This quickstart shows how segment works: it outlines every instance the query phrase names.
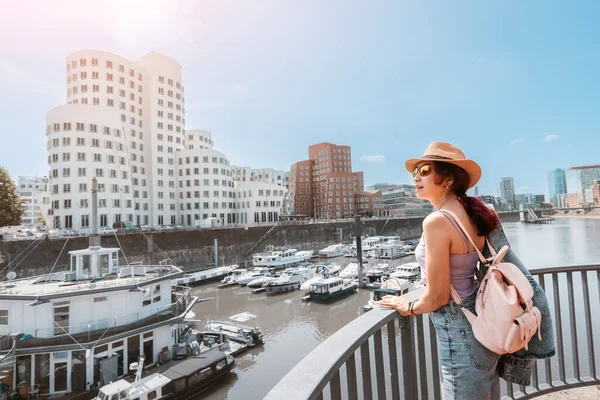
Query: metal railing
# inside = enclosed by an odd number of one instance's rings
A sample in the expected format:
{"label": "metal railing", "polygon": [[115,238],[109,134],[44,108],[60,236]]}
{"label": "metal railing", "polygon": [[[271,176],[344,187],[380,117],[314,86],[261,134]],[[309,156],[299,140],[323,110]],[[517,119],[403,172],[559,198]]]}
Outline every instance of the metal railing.
{"label": "metal railing", "polygon": [[[402,317],[394,311],[372,310],[351,322],[323,342],[282,378],[266,396],[268,400],[323,399],[441,399],[441,379],[435,330],[427,315],[421,315],[415,318]],[[546,292],[555,329],[556,355],[549,359],[536,361],[532,373],[532,382],[530,386],[512,384],[502,381],[502,393],[504,399],[528,399],[559,390],[600,384],[599,368],[595,355],[600,342],[600,264],[537,269],[530,271]]]}

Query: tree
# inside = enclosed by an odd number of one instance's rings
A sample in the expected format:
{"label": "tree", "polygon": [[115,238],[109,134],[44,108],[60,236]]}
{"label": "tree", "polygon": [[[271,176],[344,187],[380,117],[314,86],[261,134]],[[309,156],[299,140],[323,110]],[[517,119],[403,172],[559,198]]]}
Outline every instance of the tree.
{"label": "tree", "polygon": [[16,190],[16,187],[5,168],[0,167],[0,227],[9,226],[20,225],[22,216],[24,212],[24,207],[21,199]]}

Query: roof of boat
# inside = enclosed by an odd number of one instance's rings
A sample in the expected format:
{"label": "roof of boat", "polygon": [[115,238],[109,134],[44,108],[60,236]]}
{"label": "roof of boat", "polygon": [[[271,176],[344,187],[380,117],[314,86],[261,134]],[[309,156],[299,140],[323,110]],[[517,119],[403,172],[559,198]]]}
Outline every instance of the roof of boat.
{"label": "roof of boat", "polygon": [[[67,281],[66,276],[70,271],[63,271],[46,275],[41,275],[10,281],[3,281],[0,285],[0,297],[40,297],[40,299],[47,297],[64,297],[78,292],[79,295],[83,291],[103,292],[125,290],[147,285],[149,281],[159,281],[169,279],[174,279],[182,274],[179,270],[170,266],[148,266],[136,265],[134,266],[123,266],[120,268],[133,268],[135,276],[109,279],[94,279],[74,281]],[[164,275],[163,271],[172,271]]]}
{"label": "roof of boat", "polygon": [[140,380],[138,384],[132,387],[129,392],[129,395],[133,397],[149,392],[165,385],[170,382],[171,379],[159,373],[155,373],[148,376]]}
{"label": "roof of boat", "polygon": [[311,283],[311,285],[322,286],[322,285],[326,285],[333,282],[338,281],[342,281],[345,279],[338,277],[330,277],[318,281],[318,282]]}
{"label": "roof of boat", "polygon": [[130,382],[124,379],[120,379],[120,380],[113,382],[110,383],[106,385],[101,388],[101,391],[107,394],[114,394],[118,393],[123,390],[131,387],[132,385]]}
{"label": "roof of boat", "polygon": [[186,359],[176,364],[163,372],[163,375],[172,380],[179,379],[177,378],[188,376],[199,370],[206,368],[219,361],[226,358],[226,354],[222,350],[216,347],[203,352],[199,355],[195,357]]}

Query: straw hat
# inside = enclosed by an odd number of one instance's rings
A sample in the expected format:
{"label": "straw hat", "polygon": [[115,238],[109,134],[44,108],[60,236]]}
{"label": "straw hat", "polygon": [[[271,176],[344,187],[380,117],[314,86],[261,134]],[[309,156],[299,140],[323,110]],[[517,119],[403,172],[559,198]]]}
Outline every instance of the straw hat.
{"label": "straw hat", "polygon": [[482,173],[480,166],[474,161],[466,158],[465,154],[457,147],[449,143],[441,142],[432,142],[428,147],[424,154],[421,158],[415,158],[407,160],[405,164],[407,170],[412,173],[417,164],[422,161],[438,161],[456,165],[466,171],[469,177],[469,188],[471,188],[477,184],[481,177]]}

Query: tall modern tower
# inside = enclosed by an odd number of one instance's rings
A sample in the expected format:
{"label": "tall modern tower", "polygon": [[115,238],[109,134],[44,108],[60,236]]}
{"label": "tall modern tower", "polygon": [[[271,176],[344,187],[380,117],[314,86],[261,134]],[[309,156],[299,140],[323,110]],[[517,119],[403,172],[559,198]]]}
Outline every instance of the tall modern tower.
{"label": "tall modern tower", "polygon": [[67,104],[52,109],[46,116],[46,133],[48,143],[53,226],[57,228],[89,228],[91,209],[87,201],[92,177],[97,177],[99,185],[99,222],[101,226],[109,226],[121,220],[128,220],[141,225],[175,224],[180,220],[177,193],[178,181],[176,152],[185,149],[185,123],[184,90],[181,77],[181,67],[175,60],[155,52],[150,52],[135,62],[108,52],[84,50],[73,53],[66,58]]}
{"label": "tall modern tower", "polygon": [[558,206],[558,195],[567,193],[566,173],[564,169],[558,168],[548,172],[548,186],[549,200],[554,206]]}
{"label": "tall modern tower", "polygon": [[580,190],[578,194],[579,202],[580,205],[587,204],[593,204],[593,199],[592,186],[594,185],[595,181],[600,180],[600,165],[592,165],[588,166],[584,166],[572,167],[568,170],[574,170],[578,172],[579,183],[580,185]]}
{"label": "tall modern tower", "polygon": [[505,177],[501,179],[500,188],[500,195],[501,199],[505,201],[511,208],[515,208],[515,194],[514,179],[511,177]]}

